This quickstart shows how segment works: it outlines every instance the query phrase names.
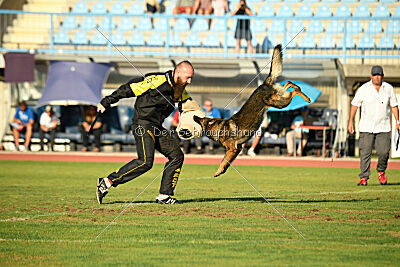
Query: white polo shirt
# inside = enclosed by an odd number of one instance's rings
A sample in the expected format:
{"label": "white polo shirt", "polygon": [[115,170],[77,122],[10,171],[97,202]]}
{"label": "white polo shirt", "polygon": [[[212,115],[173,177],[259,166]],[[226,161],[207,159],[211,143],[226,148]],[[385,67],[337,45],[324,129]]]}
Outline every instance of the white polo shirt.
{"label": "white polo shirt", "polygon": [[390,123],[390,113],[391,107],[399,106],[398,105],[397,99],[393,88],[389,83],[383,82],[380,89],[378,93],[371,81],[369,81],[361,86],[357,91],[356,94],[351,103],[353,105],[359,107],[361,106],[361,117],[359,127],[360,132],[376,133],[385,132],[390,132],[391,128]]}

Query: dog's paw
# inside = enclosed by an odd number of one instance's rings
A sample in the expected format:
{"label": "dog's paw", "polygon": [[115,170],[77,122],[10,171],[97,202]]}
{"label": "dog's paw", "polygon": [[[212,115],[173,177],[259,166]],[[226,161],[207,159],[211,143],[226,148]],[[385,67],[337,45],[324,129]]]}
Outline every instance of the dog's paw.
{"label": "dog's paw", "polygon": [[225,173],[227,171],[223,169],[218,169],[218,171],[214,174],[214,178],[215,177],[221,176],[220,175]]}

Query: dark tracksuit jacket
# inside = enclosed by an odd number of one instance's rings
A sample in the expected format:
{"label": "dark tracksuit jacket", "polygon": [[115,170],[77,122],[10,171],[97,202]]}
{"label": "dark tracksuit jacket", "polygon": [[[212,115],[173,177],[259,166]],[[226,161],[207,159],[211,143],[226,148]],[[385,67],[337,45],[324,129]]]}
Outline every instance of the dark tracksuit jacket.
{"label": "dark tracksuit jacket", "polygon": [[[179,175],[183,164],[184,156],[179,146],[179,141],[165,129],[162,126],[164,119],[170,115],[174,109],[174,90],[171,84],[175,86],[171,70],[165,73],[150,73],[145,75],[145,78],[136,78],[121,86],[109,96],[103,98],[100,103],[106,108],[124,98],[137,97],[134,108],[135,112],[132,121],[132,130],[136,143],[138,158],[131,161],[117,170],[111,173],[108,177],[113,182],[113,186],[125,183],[139,176],[152,168],[155,148],[169,160],[165,166],[161,183],[160,192],[162,194],[172,195],[178,180]],[[185,89],[179,101],[180,103],[184,102],[190,98]]]}

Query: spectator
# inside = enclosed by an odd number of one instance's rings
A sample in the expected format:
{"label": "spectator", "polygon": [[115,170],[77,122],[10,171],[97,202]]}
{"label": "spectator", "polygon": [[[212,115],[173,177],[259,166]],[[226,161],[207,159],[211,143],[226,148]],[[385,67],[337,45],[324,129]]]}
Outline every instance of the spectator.
{"label": "spectator", "polygon": [[254,151],[262,137],[264,132],[264,129],[269,126],[268,125],[270,121],[270,119],[267,114],[268,113],[265,113],[264,118],[259,128],[255,134],[250,148],[249,149],[247,154],[250,156],[255,157],[256,155],[256,153]]}
{"label": "spectator", "polygon": [[40,139],[40,150],[43,151],[44,149],[44,137],[46,133],[50,134],[50,149],[48,150],[54,151],[54,145],[56,130],[56,128],[58,124],[58,119],[54,112],[53,108],[50,106],[46,106],[46,107],[45,111],[41,114],[39,123],[40,125],[39,135]]}
{"label": "spectator", "polygon": [[[178,110],[174,113],[173,118],[172,125],[171,127],[175,134],[176,138],[180,139],[176,131],[176,129],[179,124],[179,115],[180,115]],[[190,152],[190,140],[183,140],[183,150],[185,154],[189,154]]]}
{"label": "spectator", "polygon": [[[236,45],[235,50],[235,52],[239,54],[240,48],[241,39],[245,39],[247,43],[248,51],[250,54],[254,53],[254,49],[251,43],[252,37],[252,35],[250,29],[250,20],[248,19],[238,19],[235,32]],[[245,0],[241,0],[236,8],[236,9],[231,12],[231,15],[250,16],[254,15],[253,14],[249,7],[247,5]]]}
{"label": "spectator", "polygon": [[30,143],[32,135],[33,126],[34,120],[34,114],[32,108],[28,107],[25,101],[21,101],[18,106],[17,110],[11,123],[14,139],[16,150],[19,150],[19,139],[20,133],[25,133],[25,143],[24,147],[21,151],[26,151],[30,149]]}
{"label": "spectator", "polygon": [[192,14],[193,10],[194,0],[177,0],[176,5],[173,9],[173,14],[180,14],[184,13],[189,15]]}
{"label": "spectator", "polygon": [[229,12],[229,8],[227,0],[215,0],[214,13],[214,15],[219,16],[224,16],[226,12]]}
{"label": "spectator", "polygon": [[[211,100],[207,99],[204,101],[204,105],[203,109],[205,112],[205,116],[209,118],[220,118],[222,117],[220,111],[217,109],[213,108],[213,104]],[[202,148],[202,137],[200,137],[195,139],[196,150],[196,154],[200,154],[203,153]],[[214,148],[217,143],[214,141],[210,139],[209,140],[209,152],[210,154],[214,154]]]}
{"label": "spectator", "polygon": [[308,115],[308,111],[307,107],[301,109],[301,115],[297,115],[292,122],[291,127],[292,130],[288,131],[286,135],[286,139],[287,149],[288,153],[287,156],[294,156],[295,138],[301,138],[301,140],[299,146],[298,146],[296,155],[301,156],[303,155],[303,150],[307,143],[309,130],[307,129],[303,129],[300,127],[304,125],[304,120],[307,119]]}
{"label": "spectator", "polygon": [[146,5],[146,9],[147,13],[152,14],[153,14],[160,10],[160,6],[157,0],[147,0],[145,1]]}
{"label": "spectator", "polygon": [[213,10],[212,4],[212,0],[195,0],[194,7],[192,13],[195,14],[197,13],[199,15],[208,15],[212,14]]}
{"label": "spectator", "polygon": [[375,148],[378,155],[378,162],[377,166],[378,176],[381,185],[387,184],[387,178],[385,172],[387,166],[391,144],[390,109],[396,121],[395,130],[399,129],[400,124],[399,119],[399,112],[397,99],[392,85],[383,81],[384,74],[381,66],[374,66],[371,70],[371,80],[363,85],[358,89],[354,98],[351,103],[351,107],[348,125],[348,130],[350,134],[354,133],[353,119],[359,106],[361,109],[361,117],[359,125],[360,137],[359,136],[360,159],[360,166],[361,172],[359,176],[361,179],[358,185],[367,186],[367,181],[370,175],[370,163],[373,145],[375,144]]}
{"label": "spectator", "polygon": [[[79,128],[82,136],[83,148],[80,150],[84,152],[88,151],[89,142],[89,138],[87,134],[89,131],[91,125],[95,118],[97,112],[95,106],[88,106],[86,110],[82,119],[82,122]],[[101,139],[100,141],[101,135],[101,131],[102,125],[101,116],[99,116],[98,119],[94,125],[92,130],[95,140],[95,147],[93,148],[93,152],[98,152],[100,151]]]}

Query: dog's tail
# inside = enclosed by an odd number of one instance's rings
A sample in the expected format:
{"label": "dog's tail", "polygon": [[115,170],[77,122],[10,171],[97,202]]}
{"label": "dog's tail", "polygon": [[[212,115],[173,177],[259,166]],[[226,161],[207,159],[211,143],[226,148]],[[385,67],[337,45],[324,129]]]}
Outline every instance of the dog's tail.
{"label": "dog's tail", "polygon": [[269,76],[266,78],[265,83],[268,85],[272,85],[275,81],[278,76],[282,73],[282,48],[281,44],[277,44],[279,45],[276,45],[273,51],[273,53],[270,71]]}

